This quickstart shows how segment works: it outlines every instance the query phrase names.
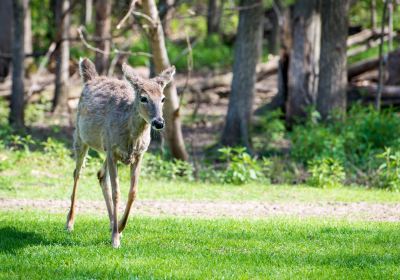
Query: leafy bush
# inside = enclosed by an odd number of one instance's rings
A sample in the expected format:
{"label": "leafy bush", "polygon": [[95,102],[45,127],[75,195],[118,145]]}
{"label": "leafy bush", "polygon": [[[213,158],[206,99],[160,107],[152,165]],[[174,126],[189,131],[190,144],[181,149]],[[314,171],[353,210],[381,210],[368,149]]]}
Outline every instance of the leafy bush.
{"label": "leafy bush", "polygon": [[155,155],[150,153],[146,153],[142,166],[142,172],[152,177],[156,178],[177,179],[177,178],[189,180],[193,180],[193,168],[192,164],[188,162],[175,159],[171,160],[165,160],[159,155]]}
{"label": "leafy bush", "polygon": [[36,141],[32,139],[32,136],[30,135],[23,135],[25,136],[17,135],[11,135],[9,141],[9,145],[11,149],[11,150],[15,150],[22,149],[26,152],[29,153],[31,150],[31,146],[37,143],[36,142]]}
{"label": "leafy bush", "polygon": [[323,124],[317,125],[306,124],[305,126],[298,126],[294,128],[291,139],[292,139],[292,147],[291,154],[295,160],[305,164],[316,159],[328,158],[329,157],[344,160],[345,158],[345,140],[342,136],[338,135],[329,127]]}
{"label": "leafy bush", "polygon": [[336,130],[345,138],[345,150],[347,157],[347,159],[357,166],[365,166],[367,161],[376,159],[376,154],[382,153],[386,147],[399,147],[400,133],[400,119],[398,115],[391,110],[384,110],[379,112],[370,107],[364,108],[360,106],[356,106],[351,109],[344,125],[337,125],[342,127]]}
{"label": "leafy bush", "polygon": [[274,110],[276,111],[269,112],[261,118],[261,124],[260,124],[266,134],[266,136],[267,140],[271,141],[275,141],[279,140],[283,138],[286,130],[285,125],[283,118],[283,114],[281,110]]}
{"label": "leafy bush", "polygon": [[314,120],[310,120],[306,124],[296,126],[291,134],[292,146],[291,154],[296,161],[301,162],[305,164],[316,159],[331,158],[338,160],[346,164],[349,163],[362,169],[368,166],[377,164],[376,155],[383,152],[385,147],[398,147],[400,136],[400,119],[392,110],[387,110],[379,112],[370,107],[364,108],[355,105],[349,112],[347,118],[343,121],[339,121],[328,123],[320,123]]}
{"label": "leafy bush", "polygon": [[376,186],[383,188],[387,188],[387,189],[399,191],[400,189],[400,151],[393,152],[391,148],[386,148],[385,151],[377,156],[379,158],[384,159],[384,163],[382,163],[378,170],[378,175],[377,179]]}
{"label": "leafy bush", "polygon": [[238,184],[236,185],[247,183],[251,181],[263,178],[263,168],[265,173],[267,173],[270,163],[268,160],[264,159],[261,165],[255,158],[254,158],[249,155],[244,147],[237,147],[235,148],[225,147],[218,150],[221,154],[220,159],[226,162],[226,169],[221,175],[221,182],[227,183]]}
{"label": "leafy bush", "polygon": [[42,143],[43,148],[44,152],[50,155],[51,157],[61,159],[59,160],[64,160],[70,156],[71,154],[70,150],[66,148],[64,144],[55,140],[54,139],[49,137],[46,141]]}
{"label": "leafy bush", "polygon": [[345,177],[345,172],[342,164],[337,160],[330,157],[326,158],[314,160],[309,163],[309,167],[308,171],[309,171],[311,175],[307,181],[309,185],[322,188],[331,187],[336,187],[341,186],[344,181]]}

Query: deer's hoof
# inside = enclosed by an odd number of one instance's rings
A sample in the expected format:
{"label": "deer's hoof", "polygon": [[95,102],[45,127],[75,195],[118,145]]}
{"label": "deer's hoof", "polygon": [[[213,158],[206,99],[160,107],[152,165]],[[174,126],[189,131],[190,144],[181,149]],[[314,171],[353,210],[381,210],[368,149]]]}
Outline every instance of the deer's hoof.
{"label": "deer's hoof", "polygon": [[120,240],[113,240],[112,244],[113,248],[117,249],[120,248]]}
{"label": "deer's hoof", "polygon": [[67,222],[66,227],[66,229],[68,232],[72,232],[74,229],[74,224],[70,222]]}
{"label": "deer's hoof", "polygon": [[117,249],[118,248],[120,247],[120,238],[119,234],[115,234],[115,236],[113,233],[112,240],[112,244],[113,248]]}

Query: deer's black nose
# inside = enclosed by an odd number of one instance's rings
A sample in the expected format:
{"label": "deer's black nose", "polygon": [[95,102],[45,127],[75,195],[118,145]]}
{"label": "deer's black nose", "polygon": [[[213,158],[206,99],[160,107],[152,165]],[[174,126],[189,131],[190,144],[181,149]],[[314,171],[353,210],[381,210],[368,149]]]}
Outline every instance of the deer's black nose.
{"label": "deer's black nose", "polygon": [[153,128],[159,130],[164,128],[165,124],[164,120],[161,118],[156,118],[152,120],[151,124]]}

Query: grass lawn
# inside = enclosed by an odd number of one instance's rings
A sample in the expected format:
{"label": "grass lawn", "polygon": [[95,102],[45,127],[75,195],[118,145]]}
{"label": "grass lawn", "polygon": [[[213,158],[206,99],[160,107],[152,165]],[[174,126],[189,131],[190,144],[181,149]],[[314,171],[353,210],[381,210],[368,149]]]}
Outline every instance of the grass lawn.
{"label": "grass lawn", "polygon": [[[241,186],[195,182],[190,182],[179,180],[161,180],[154,178],[147,178],[142,174],[139,187],[139,199],[190,200],[236,201],[296,202],[322,202],[326,201],[351,202],[365,201],[370,202],[400,202],[400,193],[374,189],[369,190],[364,187],[348,187],[332,189],[321,189],[304,186],[271,185],[267,184],[254,183]],[[61,159],[55,159],[40,152],[33,152],[27,155],[19,156],[17,152],[0,151],[0,197],[7,198],[20,198],[69,199],[72,187],[72,173],[74,166],[72,159],[68,157]],[[96,173],[101,164],[97,161],[89,161],[82,175],[78,192],[79,199],[94,200],[102,200],[102,193],[98,183]],[[129,185],[128,168],[122,165],[120,169],[121,191],[123,196],[127,196]]]}
{"label": "grass lawn", "polygon": [[319,220],[275,219],[263,221],[207,220],[146,218],[132,218],[122,240],[122,248],[116,250],[111,248],[109,240],[110,236],[106,217],[102,218],[82,215],[78,218],[74,232],[70,234],[64,231],[65,215],[18,211],[13,213],[0,211],[0,279],[58,279],[62,278],[87,279],[111,278],[122,279],[301,279],[400,279],[400,227],[398,223],[377,223],[346,222],[335,220]]}

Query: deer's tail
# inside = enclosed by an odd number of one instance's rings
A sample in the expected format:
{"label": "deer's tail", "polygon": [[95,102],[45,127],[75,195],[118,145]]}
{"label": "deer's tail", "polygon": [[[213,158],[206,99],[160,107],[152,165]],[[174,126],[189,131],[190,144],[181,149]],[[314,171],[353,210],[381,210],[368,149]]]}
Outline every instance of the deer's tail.
{"label": "deer's tail", "polygon": [[79,66],[80,75],[84,84],[98,76],[95,66],[88,58],[81,58],[80,57]]}

